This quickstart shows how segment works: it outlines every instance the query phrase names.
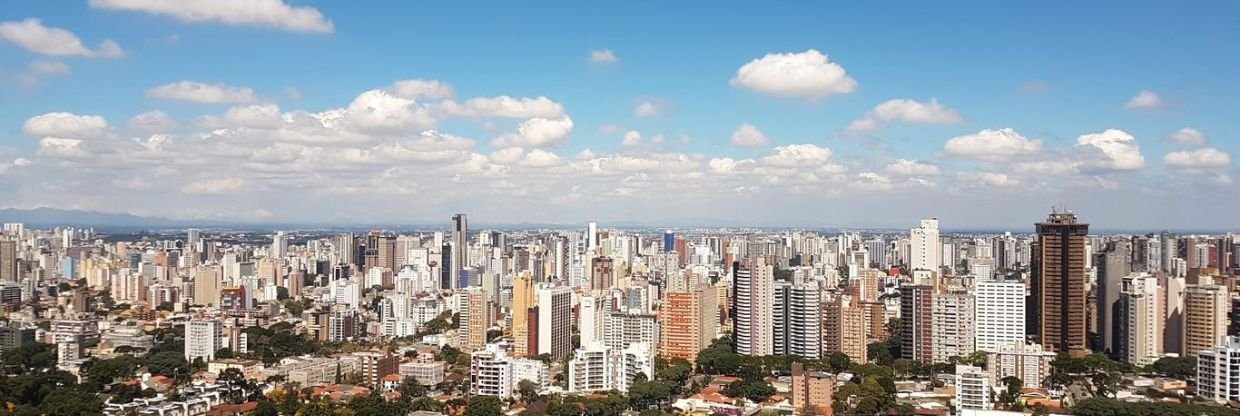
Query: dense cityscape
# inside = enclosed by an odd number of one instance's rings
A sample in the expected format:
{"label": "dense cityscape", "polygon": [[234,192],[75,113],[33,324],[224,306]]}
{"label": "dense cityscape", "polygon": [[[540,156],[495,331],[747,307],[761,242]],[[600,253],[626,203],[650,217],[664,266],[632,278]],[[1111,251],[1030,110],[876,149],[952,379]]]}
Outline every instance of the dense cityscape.
{"label": "dense cityscape", "polygon": [[0,294],[8,321],[0,330],[6,373],[0,391],[16,414],[196,415],[437,414],[611,415],[628,414],[968,415],[1045,414],[1101,415],[1173,411],[1225,415],[1240,413],[1225,406],[1240,401],[1240,330],[1232,316],[1240,235],[1098,235],[1073,211],[1055,210],[1026,230],[988,234],[943,233],[938,218],[926,218],[907,231],[875,232],[737,229],[631,230],[592,223],[574,230],[471,230],[466,214],[456,214],[443,230],[411,232],[375,230],[329,234],[291,230],[271,233],[194,229],[111,235],[85,227],[30,228],[6,222],[0,245]]}
{"label": "dense cityscape", "polygon": [[852,2],[249,0],[7,0],[0,10],[0,416],[1240,416],[1240,185],[1231,153],[1240,154],[1235,99],[1240,93],[1240,1]]}

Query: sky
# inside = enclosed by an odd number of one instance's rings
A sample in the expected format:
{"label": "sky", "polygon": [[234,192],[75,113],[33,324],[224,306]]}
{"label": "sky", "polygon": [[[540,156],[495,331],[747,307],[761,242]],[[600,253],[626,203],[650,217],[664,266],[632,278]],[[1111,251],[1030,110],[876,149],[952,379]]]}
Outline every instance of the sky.
{"label": "sky", "polygon": [[1096,227],[1116,229],[1240,229],[1240,196],[1231,155],[1240,151],[1240,131],[1234,100],[1240,96],[1240,3],[1229,2],[892,2],[762,4],[751,2],[319,2],[276,0],[90,0],[7,3],[0,14],[0,207],[52,207],[175,218],[274,223],[432,224],[461,211],[485,223],[579,223],[587,221],[685,225],[909,227],[923,217],[937,217],[947,229],[1030,228],[1055,206],[1066,206]]}

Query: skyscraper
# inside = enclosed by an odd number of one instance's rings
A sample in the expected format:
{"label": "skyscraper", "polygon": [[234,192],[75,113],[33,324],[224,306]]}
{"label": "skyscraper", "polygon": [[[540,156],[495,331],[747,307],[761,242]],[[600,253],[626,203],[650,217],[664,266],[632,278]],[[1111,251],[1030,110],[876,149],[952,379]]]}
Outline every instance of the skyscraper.
{"label": "skyscraper", "polygon": [[928,285],[911,285],[900,288],[901,304],[900,334],[902,338],[902,358],[910,359],[923,362],[934,362],[932,347],[933,327],[932,323],[934,288]]}
{"label": "skyscraper", "polygon": [[949,362],[952,357],[964,357],[975,352],[974,297],[965,287],[951,287],[933,296],[931,317],[932,349],[933,362]]}
{"label": "skyscraper", "polygon": [[512,335],[515,341],[513,355],[519,358],[531,355],[531,345],[537,345],[536,339],[532,343],[529,338],[530,330],[528,318],[529,312],[535,305],[535,292],[533,278],[529,272],[524,272],[513,279],[511,308],[512,318]]}
{"label": "skyscraper", "polygon": [[663,240],[663,244],[662,251],[666,253],[674,251],[675,247],[675,236],[671,229],[664,232]]}
{"label": "skyscraper", "polygon": [[1127,362],[1138,365],[1150,365],[1160,357],[1162,350],[1162,311],[1157,280],[1146,273],[1128,275],[1122,279],[1118,313],[1115,317],[1115,324],[1121,331],[1115,345],[1115,356]]}
{"label": "skyscraper", "polygon": [[1229,306],[1229,292],[1226,286],[1210,284],[1189,285],[1184,295],[1183,355],[1192,356],[1201,351],[1214,347],[1227,333],[1227,313]]}
{"label": "skyscraper", "polygon": [[1037,337],[1046,350],[1056,353],[1066,353],[1074,357],[1083,357],[1087,351],[1086,239],[1089,224],[1078,222],[1076,215],[1069,211],[1053,211],[1045,222],[1035,224],[1038,239],[1034,249],[1032,264],[1031,289],[1032,302],[1030,302],[1033,328],[1029,328]]}
{"label": "skyscraper", "polygon": [[773,272],[772,266],[767,264],[764,257],[750,257],[734,264],[733,274],[735,295],[735,308],[733,337],[736,343],[737,354],[752,356],[764,356],[773,354]]}
{"label": "skyscraper", "polygon": [[452,226],[451,240],[454,244],[450,267],[453,287],[458,288],[468,285],[461,283],[461,276],[463,271],[470,266],[468,236],[468,227],[466,214],[457,214],[452,217],[453,227]]}
{"label": "skyscraper", "polygon": [[272,236],[272,240],[269,251],[269,258],[282,258],[287,255],[288,245],[288,238],[284,231],[279,231]]}
{"label": "skyscraper", "polygon": [[565,286],[553,286],[549,284],[541,284],[537,287],[538,323],[538,354],[550,354],[553,359],[558,360],[569,355],[572,351],[571,337],[573,324],[572,319],[572,304],[571,300],[572,290]]}
{"label": "skyscraper", "polygon": [[1019,281],[982,280],[975,283],[975,348],[981,351],[994,352],[1003,346],[1019,343],[1023,344],[1025,339],[1025,316],[1026,312],[1025,285]]}
{"label": "skyscraper", "polygon": [[939,236],[939,224],[937,218],[921,219],[919,226],[910,230],[910,261],[908,265],[910,270],[926,270],[938,273],[942,264],[942,247]]}
{"label": "skyscraper", "polygon": [[0,240],[0,281],[7,282],[13,282],[19,280],[18,241],[12,240]]}
{"label": "skyscraper", "polygon": [[479,287],[463,289],[458,296],[460,303],[458,307],[460,319],[458,331],[458,344],[460,349],[471,352],[481,349],[486,345],[487,331],[494,320],[492,312],[491,302],[483,288]]}
{"label": "skyscraper", "polygon": [[691,362],[695,361],[697,353],[708,346],[715,337],[718,320],[717,298],[713,287],[702,285],[690,291],[666,293],[658,312],[658,316],[661,332],[659,336],[659,352],[662,357],[669,359],[682,358]]}
{"label": "skyscraper", "polygon": [[211,319],[192,319],[186,324],[185,335],[185,359],[191,362],[200,357],[204,362],[213,359],[217,351],[222,348],[222,333],[223,325],[219,321]]}
{"label": "skyscraper", "polygon": [[1096,325],[1100,350],[1108,353],[1115,357],[1123,358],[1118,353],[1118,342],[1126,330],[1117,324],[1123,280],[1132,270],[1130,242],[1125,240],[1117,240],[1109,243],[1105,250],[1095,255],[1094,263],[1097,271],[1096,302]]}
{"label": "skyscraper", "polygon": [[774,329],[773,350],[775,355],[796,355],[809,359],[818,359],[821,355],[821,324],[820,291],[817,285],[794,284],[781,281],[775,282],[774,295]]}

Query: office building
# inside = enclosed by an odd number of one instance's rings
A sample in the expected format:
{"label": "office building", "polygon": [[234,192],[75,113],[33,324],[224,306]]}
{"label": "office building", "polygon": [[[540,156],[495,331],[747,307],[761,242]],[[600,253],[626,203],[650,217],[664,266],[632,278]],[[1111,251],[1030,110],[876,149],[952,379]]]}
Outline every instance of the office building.
{"label": "office building", "polygon": [[573,325],[572,300],[572,290],[565,286],[553,286],[549,284],[541,284],[536,288],[537,294],[538,315],[537,319],[538,343],[537,354],[550,354],[553,359],[557,360],[567,356],[572,352],[572,329]]}
{"label": "office building", "polygon": [[1097,328],[1097,349],[1107,353],[1113,357],[1122,359],[1123,355],[1118,353],[1119,348],[1118,344],[1124,332],[1124,328],[1116,323],[1120,314],[1120,293],[1122,289],[1123,279],[1131,273],[1132,267],[1130,243],[1124,240],[1110,241],[1104,250],[1094,256],[1094,263],[1097,273],[1097,282],[1095,291],[1096,303],[1096,311],[1095,328]]}
{"label": "office building", "polygon": [[910,229],[910,255],[909,270],[923,270],[938,273],[943,263],[942,258],[942,245],[940,241],[938,218],[922,219],[918,227]]}
{"label": "office building", "polygon": [[1087,324],[1086,237],[1088,233],[1088,224],[1079,222],[1074,213],[1053,211],[1045,222],[1035,224],[1037,240],[1033,248],[1031,282],[1030,320],[1028,329],[1049,352],[1069,354],[1074,357],[1081,357],[1087,354]]}
{"label": "office building", "polygon": [[975,308],[975,348],[980,351],[996,351],[1000,346],[1025,341],[1026,288],[1023,282],[1013,281],[991,280],[977,280],[974,288]]}
{"label": "office building", "polygon": [[466,214],[457,214],[452,217],[452,226],[451,239],[453,247],[450,268],[452,288],[460,288],[468,285],[461,282],[461,276],[465,269],[470,266],[468,234],[468,227]]}
{"label": "office building", "polygon": [[531,350],[536,351],[537,339],[530,340],[531,333],[535,335],[537,331],[531,332],[529,317],[531,310],[535,310],[535,291],[533,278],[530,272],[523,272],[513,279],[512,288],[511,315],[511,333],[514,340],[513,356],[521,358],[532,355]]}
{"label": "office building", "polygon": [[191,319],[185,326],[185,359],[191,363],[196,359],[201,359],[205,362],[215,358],[215,353],[223,347],[222,338],[223,327],[220,321],[209,319]]}

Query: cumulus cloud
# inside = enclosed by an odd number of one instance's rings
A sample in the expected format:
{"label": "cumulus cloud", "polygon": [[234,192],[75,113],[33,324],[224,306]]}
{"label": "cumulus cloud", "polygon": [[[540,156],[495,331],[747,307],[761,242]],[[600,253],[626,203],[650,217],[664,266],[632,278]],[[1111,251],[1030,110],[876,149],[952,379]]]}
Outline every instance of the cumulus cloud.
{"label": "cumulus cloud", "polygon": [[452,87],[445,83],[435,80],[410,79],[398,81],[388,88],[387,91],[395,96],[408,99],[419,99],[423,98],[432,99],[446,99],[454,97],[454,91]]}
{"label": "cumulus cloud", "polygon": [[492,141],[492,146],[500,147],[511,146],[519,146],[532,148],[554,146],[565,143],[571,134],[573,123],[570,117],[565,116],[561,118],[553,119],[537,117],[522,122],[518,127],[516,132],[504,134]]}
{"label": "cumulus cloud", "polygon": [[1141,90],[1138,94],[1127,101],[1124,107],[1125,109],[1136,110],[1142,110],[1157,109],[1162,107],[1162,101],[1160,96],[1154,92],[1147,90]]}
{"label": "cumulus cloud", "polygon": [[848,133],[866,133],[881,129],[887,122],[902,122],[920,124],[950,124],[962,122],[963,119],[957,111],[941,104],[933,98],[927,103],[920,102],[910,99],[893,99],[880,104],[866,114],[861,118],[850,123],[844,130]]}
{"label": "cumulus cloud", "polygon": [[217,194],[230,193],[242,190],[249,184],[246,180],[239,178],[221,178],[219,179],[208,179],[197,181],[190,183],[183,188],[183,192],[191,194]]}
{"label": "cumulus cloud", "polygon": [[1081,168],[1088,172],[1100,173],[1137,170],[1141,169],[1144,165],[1144,159],[1135,138],[1126,132],[1118,129],[1109,129],[1100,133],[1086,134],[1079,136],[1075,148],[1081,158]]}
{"label": "cumulus cloud", "polygon": [[1175,144],[1193,146],[1197,146],[1204,145],[1206,140],[1204,134],[1193,128],[1185,127],[1175,132],[1168,136],[1168,140]]}
{"label": "cumulus cloud", "polygon": [[642,101],[633,109],[633,117],[648,118],[661,116],[663,111],[660,105],[652,101]]}
{"label": "cumulus cloud", "polygon": [[624,134],[621,142],[621,146],[626,147],[633,147],[638,146],[642,144],[642,138],[639,132],[631,130]]}
{"label": "cumulus cloud", "polygon": [[962,172],[957,175],[961,183],[967,187],[981,187],[985,188],[998,187],[1009,187],[1021,184],[1018,180],[1004,173],[986,172]]}
{"label": "cumulus cloud", "polygon": [[475,117],[530,118],[556,119],[565,115],[563,105],[546,97],[541,96],[534,98],[516,98],[507,96],[471,98],[463,103],[457,103],[453,101],[445,101],[438,107],[444,112],[452,116]]}
{"label": "cumulus cloud", "polygon": [[883,167],[883,171],[889,174],[904,176],[929,176],[938,175],[940,171],[939,167],[935,165],[921,162],[916,160],[903,159],[899,159]]}
{"label": "cumulus cloud", "polygon": [[102,137],[106,132],[108,125],[106,121],[102,116],[94,115],[81,115],[65,112],[53,112],[36,116],[29,119],[24,123],[23,132],[27,135],[37,137],[43,137],[47,136],[78,139]]}
{"label": "cumulus cloud", "polygon": [[1210,169],[1225,168],[1231,166],[1231,159],[1229,154],[1214,148],[1207,148],[1209,147],[1188,151],[1180,151],[1169,153],[1164,157],[1164,164],[1171,168],[1190,169]]}
{"label": "cumulus cloud", "polygon": [[123,57],[123,51],[119,45],[110,39],[103,40],[98,48],[93,50],[85,46],[79,37],[72,32],[65,29],[45,26],[40,19],[28,18],[20,21],[8,21],[0,22],[0,38],[35,53],[52,56],[76,56],[114,58]]}
{"label": "cumulus cloud", "polygon": [[362,131],[394,133],[395,132],[420,130],[432,127],[435,123],[433,117],[426,108],[418,105],[412,100],[393,96],[382,90],[369,90],[358,96],[345,110],[343,116],[346,121],[350,122]]}
{"label": "cumulus cloud", "polygon": [[177,127],[178,123],[164,112],[160,111],[148,111],[134,116],[127,122],[126,126],[134,130],[150,133],[166,131]]}
{"label": "cumulus cloud", "polygon": [[90,0],[90,6],[99,9],[142,12],[150,14],[169,16],[185,22],[211,22],[236,26],[248,26],[265,27],[294,32],[331,33],[334,25],[318,10],[310,6],[293,7],[280,0],[185,0],[175,1],[153,0]]}
{"label": "cumulus cloud", "polygon": [[230,86],[223,84],[208,84],[191,81],[182,81],[163,85],[149,89],[144,93],[147,97],[165,100],[194,102],[201,103],[250,103],[258,100],[254,91],[250,88]]}
{"label": "cumulus cloud", "polygon": [[985,129],[977,133],[955,137],[947,141],[943,150],[948,155],[984,161],[1005,161],[1018,156],[1036,154],[1042,150],[1042,141],[1034,139],[1029,139],[1010,128],[1002,129]]}
{"label": "cumulus cloud", "polygon": [[813,49],[798,53],[772,53],[751,61],[739,68],[735,76],[731,81],[731,85],[774,96],[816,99],[838,94],[847,94],[855,91],[858,83],[847,75],[843,67],[829,60],[826,54]]}
{"label": "cumulus cloud", "polygon": [[821,165],[831,158],[832,152],[829,148],[821,147],[811,144],[792,144],[794,145],[781,146],[775,147],[772,153],[762,158],[761,161],[765,164],[778,167],[801,167],[817,165]]}
{"label": "cumulus cloud", "polygon": [[610,49],[604,49],[600,50],[594,50],[589,53],[589,61],[592,63],[616,63],[620,61]]}
{"label": "cumulus cloud", "polygon": [[488,157],[491,162],[502,164],[511,164],[520,161],[525,152],[521,147],[509,147],[493,151]]}
{"label": "cumulus cloud", "polygon": [[520,163],[522,166],[544,168],[559,165],[561,161],[560,157],[554,153],[540,149],[534,149],[529,152]]}
{"label": "cumulus cloud", "polygon": [[754,126],[744,122],[731,136],[731,142],[734,146],[747,148],[758,147],[769,145],[770,141],[763,133]]}

